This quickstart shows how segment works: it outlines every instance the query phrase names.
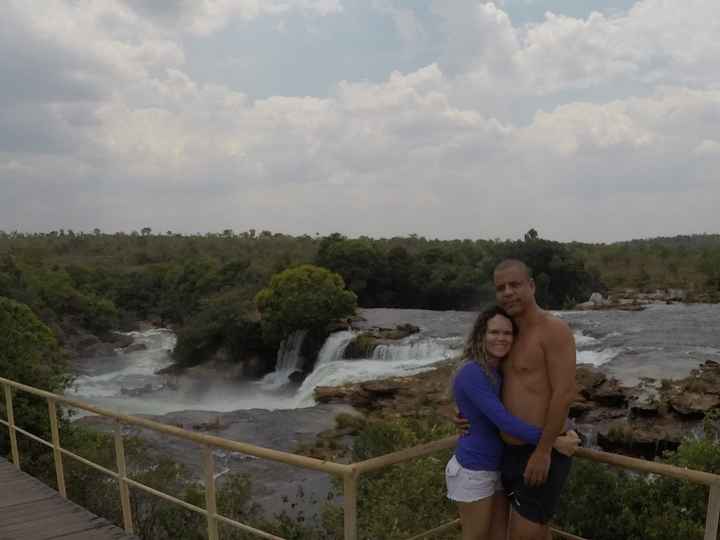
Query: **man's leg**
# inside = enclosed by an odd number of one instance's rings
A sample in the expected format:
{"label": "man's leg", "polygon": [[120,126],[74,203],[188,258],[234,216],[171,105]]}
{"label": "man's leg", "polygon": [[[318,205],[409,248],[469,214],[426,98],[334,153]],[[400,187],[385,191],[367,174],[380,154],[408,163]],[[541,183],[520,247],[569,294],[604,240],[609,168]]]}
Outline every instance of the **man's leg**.
{"label": "man's leg", "polygon": [[548,525],[534,522],[527,519],[512,509],[510,513],[508,540],[547,540],[551,537]]}
{"label": "man's leg", "polygon": [[492,515],[490,527],[489,540],[507,540],[508,536],[509,500],[503,491],[497,491],[493,496],[493,500]]}

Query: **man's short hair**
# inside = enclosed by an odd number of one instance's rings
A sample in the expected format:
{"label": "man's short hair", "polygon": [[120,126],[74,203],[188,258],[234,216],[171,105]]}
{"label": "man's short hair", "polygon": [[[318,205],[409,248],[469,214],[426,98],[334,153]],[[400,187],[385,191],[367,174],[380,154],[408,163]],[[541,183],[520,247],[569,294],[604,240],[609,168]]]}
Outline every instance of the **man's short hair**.
{"label": "man's short hair", "polygon": [[512,268],[518,268],[522,270],[526,275],[528,279],[532,279],[532,270],[522,260],[512,258],[508,258],[503,260],[495,266],[494,273]]}

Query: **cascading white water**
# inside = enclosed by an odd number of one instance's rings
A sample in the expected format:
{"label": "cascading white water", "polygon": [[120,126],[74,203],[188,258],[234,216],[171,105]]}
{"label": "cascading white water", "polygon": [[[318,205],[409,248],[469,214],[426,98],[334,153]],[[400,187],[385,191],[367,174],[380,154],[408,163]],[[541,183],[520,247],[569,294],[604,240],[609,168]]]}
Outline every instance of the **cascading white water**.
{"label": "cascading white water", "polygon": [[333,386],[387,377],[412,375],[432,368],[433,364],[457,354],[462,346],[462,339],[457,337],[447,338],[418,338],[413,336],[400,340],[397,344],[377,346],[373,353],[372,358],[348,360],[342,358],[342,353],[354,336],[352,332],[339,332],[330,336],[326,345],[332,343],[321,360],[320,356],[313,371],[303,382],[295,395],[295,407],[307,407],[315,404],[313,393],[317,386]]}
{"label": "cascading white water", "polygon": [[308,330],[298,330],[289,335],[281,344],[278,350],[275,370],[264,377],[260,382],[263,389],[270,390],[276,390],[287,384],[290,376],[293,372],[301,370],[303,359],[301,355],[301,348]]}
{"label": "cascading white water", "polygon": [[348,330],[332,333],[326,340],[318,354],[314,369],[331,362],[342,359],[345,350],[357,334]]}
{"label": "cascading white water", "polygon": [[376,360],[393,361],[400,361],[417,359],[432,358],[440,359],[449,357],[454,354],[454,350],[458,348],[459,340],[455,338],[417,338],[412,336],[402,340],[396,344],[382,344],[375,347],[372,354],[372,359]]}

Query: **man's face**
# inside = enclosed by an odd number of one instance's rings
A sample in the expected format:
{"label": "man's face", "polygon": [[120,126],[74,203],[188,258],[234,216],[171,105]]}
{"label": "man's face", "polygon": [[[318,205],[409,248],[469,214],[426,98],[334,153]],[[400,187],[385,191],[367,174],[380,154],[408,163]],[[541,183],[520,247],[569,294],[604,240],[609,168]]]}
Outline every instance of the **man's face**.
{"label": "man's face", "polygon": [[520,315],[524,312],[526,308],[534,302],[535,286],[534,282],[521,267],[512,266],[503,270],[495,272],[494,277],[497,303],[512,316]]}

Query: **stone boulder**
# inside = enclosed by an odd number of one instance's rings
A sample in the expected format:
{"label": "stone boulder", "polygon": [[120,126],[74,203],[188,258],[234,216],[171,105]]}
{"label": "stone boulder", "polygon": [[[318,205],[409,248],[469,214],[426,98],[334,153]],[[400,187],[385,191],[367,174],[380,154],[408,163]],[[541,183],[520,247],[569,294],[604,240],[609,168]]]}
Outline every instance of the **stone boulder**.
{"label": "stone boulder", "polygon": [[576,382],[579,394],[586,399],[591,399],[597,388],[607,381],[607,376],[596,367],[589,364],[579,364],[576,369]]}
{"label": "stone boulder", "polygon": [[636,456],[651,460],[669,450],[676,450],[684,438],[690,432],[690,427],[679,423],[650,421],[630,421],[626,419],[619,419],[600,427],[597,432],[597,444],[604,450],[611,452],[617,452]]}
{"label": "stone boulder", "polygon": [[132,346],[134,340],[133,337],[125,334],[115,333],[114,332],[107,335],[105,341],[112,343],[115,347],[120,348],[127,348],[128,346]]}
{"label": "stone boulder", "polygon": [[669,401],[669,405],[673,411],[682,416],[690,418],[702,418],[711,410],[720,407],[720,396],[711,394],[705,394],[686,392],[681,393],[681,394],[671,397]]}
{"label": "stone boulder", "polygon": [[101,342],[98,342],[94,344],[83,348],[77,351],[78,358],[110,357],[117,355],[114,344]]}
{"label": "stone boulder", "polygon": [[125,353],[129,353],[147,350],[147,345],[143,343],[134,343],[124,347],[123,352]]}
{"label": "stone boulder", "polygon": [[608,407],[624,407],[627,403],[628,399],[626,390],[620,386],[617,380],[611,379],[604,382],[594,390],[590,397],[594,401],[600,405]]}

